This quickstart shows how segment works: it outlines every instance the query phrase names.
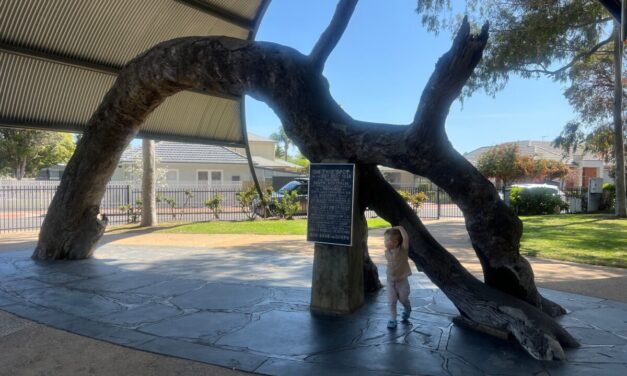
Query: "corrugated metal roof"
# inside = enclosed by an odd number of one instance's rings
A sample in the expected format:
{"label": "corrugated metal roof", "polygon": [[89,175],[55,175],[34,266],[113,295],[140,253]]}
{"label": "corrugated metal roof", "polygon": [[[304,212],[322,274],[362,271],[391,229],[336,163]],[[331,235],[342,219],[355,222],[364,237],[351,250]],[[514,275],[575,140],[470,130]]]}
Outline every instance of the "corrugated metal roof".
{"label": "corrugated metal roof", "polygon": [[[115,74],[126,62],[159,42],[179,37],[199,35],[226,35],[243,39],[251,38],[268,0],[119,0],[97,1],[71,0],[32,0],[26,1],[0,0],[0,119],[0,126],[12,126],[81,131],[103,97],[115,80]],[[142,126],[142,133],[152,138],[233,144],[242,144],[244,140],[241,128],[241,98],[225,98],[194,92],[183,92],[169,98],[153,112]]]}
{"label": "corrugated metal roof", "polygon": [[[247,164],[247,158],[225,147],[212,145],[194,144],[163,141],[155,143],[155,157],[162,163],[208,163],[231,164]],[[129,162],[142,158],[142,147],[140,146],[127,148],[122,155],[120,161],[123,162]]]}

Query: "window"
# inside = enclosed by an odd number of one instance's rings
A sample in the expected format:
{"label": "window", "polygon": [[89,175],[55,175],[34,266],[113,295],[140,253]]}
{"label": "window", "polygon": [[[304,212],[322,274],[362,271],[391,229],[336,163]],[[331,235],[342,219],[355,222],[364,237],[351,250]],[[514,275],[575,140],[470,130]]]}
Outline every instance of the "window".
{"label": "window", "polygon": [[208,184],[209,180],[209,171],[197,171],[197,182],[201,184]]}
{"label": "window", "polygon": [[239,182],[240,180],[240,176],[238,175],[234,175],[231,177],[231,181],[234,182]]}
{"label": "window", "polygon": [[197,170],[197,183],[203,185],[201,184],[207,185],[211,184],[212,185],[220,185],[222,182],[222,171],[201,170]]}
{"label": "window", "polygon": [[220,171],[211,171],[211,183],[214,184],[221,184],[222,182],[222,172]]}

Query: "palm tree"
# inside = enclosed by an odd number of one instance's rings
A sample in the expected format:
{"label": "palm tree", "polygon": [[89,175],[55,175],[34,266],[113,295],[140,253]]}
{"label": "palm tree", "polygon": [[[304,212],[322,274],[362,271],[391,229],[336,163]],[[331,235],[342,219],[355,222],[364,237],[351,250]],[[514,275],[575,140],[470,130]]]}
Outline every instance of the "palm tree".
{"label": "palm tree", "polygon": [[[287,162],[288,158],[288,153],[289,147],[292,142],[285,132],[285,131],[282,125],[279,128],[278,132],[272,133],[270,136],[271,139],[276,141],[279,143],[283,143],[283,147],[282,149],[284,158]],[[281,150],[281,148],[279,145],[279,150]]]}

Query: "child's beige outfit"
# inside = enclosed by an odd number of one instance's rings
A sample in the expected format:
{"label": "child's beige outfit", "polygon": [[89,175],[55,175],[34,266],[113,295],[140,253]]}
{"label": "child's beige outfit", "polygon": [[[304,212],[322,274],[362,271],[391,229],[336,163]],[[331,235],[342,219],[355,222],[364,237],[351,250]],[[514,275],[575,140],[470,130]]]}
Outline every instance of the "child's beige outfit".
{"label": "child's beige outfit", "polygon": [[397,300],[402,303],[406,312],[412,311],[409,299],[410,288],[408,278],[412,274],[408,260],[408,251],[409,251],[407,234],[404,229],[399,228],[403,237],[403,243],[397,248],[385,251],[385,255],[387,262],[387,289],[390,312],[392,320],[395,320],[397,315]]}

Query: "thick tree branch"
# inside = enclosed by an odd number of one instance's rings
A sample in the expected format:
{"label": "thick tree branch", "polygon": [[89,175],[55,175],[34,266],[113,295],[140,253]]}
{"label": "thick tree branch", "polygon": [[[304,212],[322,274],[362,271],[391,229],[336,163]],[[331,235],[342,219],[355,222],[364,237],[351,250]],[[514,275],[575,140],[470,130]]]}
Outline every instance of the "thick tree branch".
{"label": "thick tree branch", "polygon": [[315,70],[321,73],[328,57],[339,41],[347,26],[357,4],[358,0],[340,0],[336,8],[336,10],[330,23],[319,39],[309,55]]}
{"label": "thick tree branch", "polygon": [[432,127],[439,131],[443,132],[445,120],[448,114],[450,106],[455,99],[459,96],[463,87],[479,62],[488,39],[489,24],[485,23],[479,35],[471,34],[467,18],[465,16],[453,42],[451,49],[438,60],[435,71],[431,76],[421,96],[419,105],[414,118],[413,128]]}

